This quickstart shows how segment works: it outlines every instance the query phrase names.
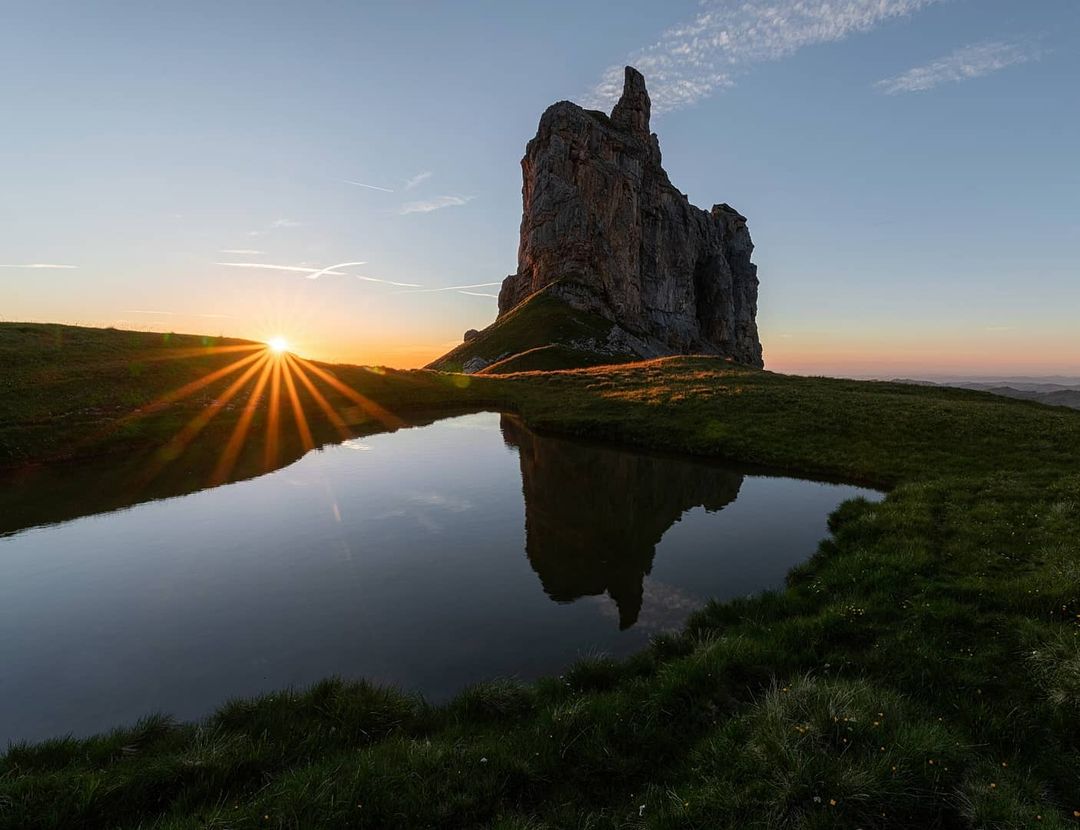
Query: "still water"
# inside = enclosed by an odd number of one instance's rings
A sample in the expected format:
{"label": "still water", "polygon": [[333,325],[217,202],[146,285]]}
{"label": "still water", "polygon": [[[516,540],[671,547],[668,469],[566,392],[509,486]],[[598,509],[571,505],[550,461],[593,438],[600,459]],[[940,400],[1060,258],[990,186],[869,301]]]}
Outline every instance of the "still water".
{"label": "still water", "polygon": [[228,698],[305,685],[330,675],[373,680],[444,699],[468,684],[495,677],[554,674],[581,655],[633,653],[660,631],[676,629],[709,598],[727,599],[781,586],[788,570],[814,553],[830,512],[848,497],[880,498],[880,494],[856,487],[742,472],[734,467],[535,434],[511,416],[483,412],[328,447],[260,478],[0,537],[0,748],[8,740],[91,734],[160,710],[188,720],[205,715]]}

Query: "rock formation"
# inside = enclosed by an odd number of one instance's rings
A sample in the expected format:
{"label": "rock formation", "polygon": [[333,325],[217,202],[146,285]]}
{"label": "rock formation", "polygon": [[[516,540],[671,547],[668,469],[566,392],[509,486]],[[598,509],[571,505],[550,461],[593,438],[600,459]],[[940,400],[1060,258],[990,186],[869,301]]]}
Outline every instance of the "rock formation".
{"label": "rock formation", "polygon": [[550,106],[540,120],[537,135],[528,143],[523,161],[523,204],[517,273],[506,278],[499,294],[499,318],[543,288],[578,310],[597,314],[614,323],[633,342],[648,344],[641,351],[657,354],[713,353],[755,366],[763,365],[756,323],[758,280],[751,256],[753,245],[743,216],[724,203],[707,212],[691,205],[686,196],[674,187],[662,167],[658,138],[650,132],[650,101],[642,74],[627,66],[623,94],[609,116],[565,101]]}

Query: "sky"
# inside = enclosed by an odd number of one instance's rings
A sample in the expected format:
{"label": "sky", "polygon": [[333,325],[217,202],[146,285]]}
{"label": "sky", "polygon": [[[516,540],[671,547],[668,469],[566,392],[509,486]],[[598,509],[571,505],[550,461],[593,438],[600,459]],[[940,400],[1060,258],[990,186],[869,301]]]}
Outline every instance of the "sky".
{"label": "sky", "polygon": [[610,108],[627,62],[643,71],[653,99],[653,123],[672,182],[702,208],[726,201],[749,218],[761,283],[758,317],[767,368],[796,373],[865,376],[984,374],[1080,374],[1080,8],[1076,0],[784,0],[468,2],[146,2],[8,0],[0,10],[0,318],[287,340],[309,358],[407,367],[425,364],[495,318],[498,283],[515,269],[521,206],[520,159],[545,107],[562,99]]}

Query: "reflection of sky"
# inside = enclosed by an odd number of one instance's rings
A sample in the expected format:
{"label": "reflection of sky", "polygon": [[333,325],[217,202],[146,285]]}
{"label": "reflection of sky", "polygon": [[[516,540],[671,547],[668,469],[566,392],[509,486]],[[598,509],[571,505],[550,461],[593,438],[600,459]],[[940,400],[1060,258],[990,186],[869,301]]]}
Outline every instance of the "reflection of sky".
{"label": "reflection of sky", "polygon": [[[705,602],[705,598],[688,590],[647,577],[644,583],[642,607],[633,630],[651,635],[679,630],[693,611],[703,606]],[[600,614],[617,625],[620,620],[618,606],[607,595],[600,597],[587,597],[587,601],[595,605]]]}
{"label": "reflection of sky", "polygon": [[27,531],[0,540],[0,724],[15,724],[20,736],[38,738],[69,730],[81,733],[106,728],[156,709],[192,719],[232,696],[250,695],[335,674],[397,684],[442,698],[468,683],[494,676],[532,677],[557,671],[584,653],[625,654],[642,646],[653,632],[678,626],[705,596],[730,597],[781,584],[788,567],[812,555],[830,510],[856,490],[784,479],[747,477],[736,502],[717,512],[691,509],[665,533],[644,586],[644,605],[637,626],[620,633],[614,603],[605,596],[560,605],[549,600],[524,554],[524,509],[519,459],[504,445],[497,414],[484,413],[363,439],[371,452],[328,446],[273,474],[193,494]]}

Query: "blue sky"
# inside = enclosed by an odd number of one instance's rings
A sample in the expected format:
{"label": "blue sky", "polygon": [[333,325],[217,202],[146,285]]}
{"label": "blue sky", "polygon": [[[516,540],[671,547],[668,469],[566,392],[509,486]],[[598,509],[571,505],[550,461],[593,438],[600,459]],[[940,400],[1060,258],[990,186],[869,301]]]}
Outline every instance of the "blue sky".
{"label": "blue sky", "polygon": [[[658,113],[653,120],[671,179],[701,207],[727,201],[749,217],[762,282],[759,318],[768,366],[782,370],[847,374],[1080,373],[1080,90],[1080,4],[1072,0],[750,0],[735,2],[476,3],[242,2],[36,2],[6,4],[0,19],[0,85],[5,115],[0,156],[0,317],[258,337],[284,333],[308,357],[407,365],[423,363],[495,317],[497,284],[516,264],[521,155],[545,106],[559,99],[610,105],[609,72],[629,62],[644,71]],[[313,279],[307,276],[330,265],[359,262]]]}

